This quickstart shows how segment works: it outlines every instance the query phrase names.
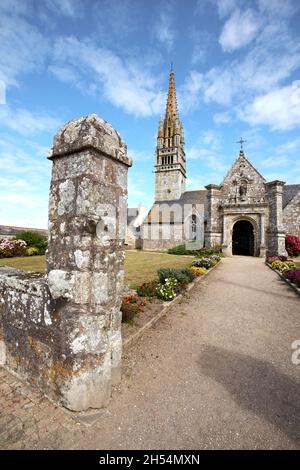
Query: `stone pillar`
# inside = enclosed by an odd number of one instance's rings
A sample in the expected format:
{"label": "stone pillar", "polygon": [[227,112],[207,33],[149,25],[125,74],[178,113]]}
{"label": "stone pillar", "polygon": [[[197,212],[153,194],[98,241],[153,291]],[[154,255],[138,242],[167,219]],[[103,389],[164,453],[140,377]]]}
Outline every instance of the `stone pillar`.
{"label": "stone pillar", "polygon": [[266,184],[267,189],[268,193],[269,207],[269,216],[268,239],[267,256],[282,255],[286,256],[287,254],[285,247],[285,232],[283,228],[283,210],[282,203],[283,191],[283,187],[285,183],[281,181],[276,180]]}
{"label": "stone pillar", "polygon": [[50,380],[58,393],[60,403],[71,410],[83,410],[90,407],[97,408],[104,406],[109,400],[112,385],[120,380],[121,354],[121,314],[120,310],[123,287],[124,239],[127,222],[127,171],[131,163],[127,156],[126,146],[112,126],[95,114],[69,122],[56,134],[50,158],[53,162],[49,209],[49,245],[47,259],[48,286],[54,307],[53,321],[56,328],[53,341],[56,346],[55,356],[51,366]]}
{"label": "stone pillar", "polygon": [[207,223],[205,233],[205,246],[212,246],[215,244],[222,244],[222,232],[220,226],[219,212],[218,207],[220,203],[220,187],[216,185],[211,184],[206,186],[207,192]]}
{"label": "stone pillar", "polygon": [[223,231],[222,248],[222,252],[223,252],[225,256],[232,256],[232,244],[231,240],[229,236],[229,232],[228,227],[229,222],[228,218],[226,214],[224,214],[223,217]]}
{"label": "stone pillar", "polygon": [[265,233],[265,215],[266,214],[262,213],[260,215],[260,244],[259,255],[260,257],[264,257],[266,256],[266,252]]}

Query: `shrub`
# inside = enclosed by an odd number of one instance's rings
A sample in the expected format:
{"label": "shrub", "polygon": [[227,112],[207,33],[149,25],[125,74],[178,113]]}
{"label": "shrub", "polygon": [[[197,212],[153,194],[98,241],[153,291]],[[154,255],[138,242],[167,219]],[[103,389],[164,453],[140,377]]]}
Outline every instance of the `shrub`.
{"label": "shrub", "polygon": [[203,267],[200,267],[192,266],[191,269],[197,277],[202,275],[206,273],[207,271],[207,269]]}
{"label": "shrub", "polygon": [[299,238],[296,236],[291,235],[287,235],[286,238],[285,242],[286,244],[286,249],[289,255],[292,256],[299,256],[300,254],[300,238]]}
{"label": "shrub", "polygon": [[34,247],[38,249],[39,250],[39,254],[45,254],[45,252],[47,248],[48,243],[47,241],[47,237],[44,236],[39,233],[32,231],[24,231],[18,233],[15,238],[18,240],[24,240],[26,243],[28,247]]}
{"label": "shrub", "polygon": [[182,284],[186,284],[190,282],[194,279],[194,276],[190,269],[181,268],[177,269],[173,268],[162,268],[157,271],[160,283],[163,284],[166,282],[166,279],[173,278],[177,280],[180,285]]}
{"label": "shrub", "polygon": [[183,268],[182,267],[181,272],[188,277],[189,281],[190,282],[191,282],[195,279],[195,275],[193,271],[189,268]]}
{"label": "shrub", "polygon": [[170,254],[179,255],[184,255],[189,254],[187,249],[186,251],[186,248],[184,244],[182,245],[178,245],[174,247],[168,249],[168,253]]}
{"label": "shrub", "polygon": [[0,238],[0,258],[4,258],[18,256],[24,256],[26,253],[26,244],[27,243],[22,240],[16,240],[12,239]]}
{"label": "shrub", "polygon": [[210,255],[212,256],[208,256],[204,258],[202,258],[210,262],[212,268],[214,266],[219,262],[220,259],[221,258],[215,255]]}
{"label": "shrub", "polygon": [[122,315],[122,322],[131,323],[136,315],[141,311],[142,311],[145,305],[145,302],[140,300],[137,296],[127,296],[122,299],[121,309]]}
{"label": "shrub", "polygon": [[272,262],[272,268],[277,270],[282,273],[283,273],[290,270],[295,267],[295,265],[293,261],[283,261],[277,260]]}
{"label": "shrub", "polygon": [[174,278],[171,277],[169,278],[164,279],[164,283],[160,283],[157,287],[156,292],[157,297],[161,299],[162,300],[169,301],[173,300],[176,296],[178,292],[178,281]]}
{"label": "shrub", "polygon": [[222,251],[222,246],[217,244],[216,244],[211,247],[204,247],[197,252],[196,256],[200,257],[204,257],[214,255],[216,255],[220,257],[223,256]]}
{"label": "shrub", "polygon": [[221,254],[221,249],[222,249],[221,245],[214,245],[211,247],[204,247],[198,250],[190,250],[186,249],[186,245],[182,244],[183,245],[178,245],[167,250],[169,254],[180,255],[192,255],[196,257],[203,257],[211,255],[218,254],[218,256],[223,256],[222,252]]}
{"label": "shrub", "polygon": [[300,280],[300,269],[298,268],[288,271],[286,278],[290,280],[292,283],[296,283],[297,280]]}
{"label": "shrub", "polygon": [[208,270],[209,269],[213,266],[213,262],[210,260],[206,258],[199,258],[201,259],[195,260],[192,262],[192,266],[197,267],[199,267],[204,268]]}
{"label": "shrub", "polygon": [[158,281],[157,280],[153,280],[153,281],[143,283],[142,285],[137,288],[137,293],[139,296],[146,297],[152,297],[156,296],[156,289],[158,285]]}
{"label": "shrub", "polygon": [[35,247],[29,247],[28,249],[27,247],[26,254],[28,256],[34,256],[39,255],[39,249]]}

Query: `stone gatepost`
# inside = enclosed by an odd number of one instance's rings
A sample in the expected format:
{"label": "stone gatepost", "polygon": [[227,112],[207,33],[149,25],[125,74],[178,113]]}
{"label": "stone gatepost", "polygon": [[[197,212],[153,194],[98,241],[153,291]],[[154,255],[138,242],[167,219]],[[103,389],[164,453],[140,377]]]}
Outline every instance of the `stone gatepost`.
{"label": "stone gatepost", "polygon": [[51,157],[53,164],[49,208],[49,245],[47,259],[48,287],[55,307],[54,321],[58,324],[56,332],[59,337],[59,349],[56,353],[57,358],[52,365],[52,379],[59,391],[60,400],[64,406],[73,410],[83,410],[89,407],[98,408],[106,404],[110,397],[112,385],[120,380],[121,366],[121,314],[120,310],[123,286],[124,242],[127,223],[127,171],[131,163],[127,156],[127,149],[119,134],[106,122],[96,115],[89,116],[68,122],[55,136]]}
{"label": "stone gatepost", "polygon": [[221,244],[222,240],[222,230],[220,226],[219,213],[218,209],[220,204],[220,186],[212,184],[205,186],[207,190],[207,223],[205,231],[205,246],[212,246],[216,244]]}
{"label": "stone gatepost", "polygon": [[287,254],[285,247],[285,232],[283,226],[283,187],[285,183],[279,180],[275,180],[266,184],[268,194],[269,204],[269,225],[267,233],[268,233],[268,246],[267,255],[270,256],[277,255],[281,255],[286,256]]}

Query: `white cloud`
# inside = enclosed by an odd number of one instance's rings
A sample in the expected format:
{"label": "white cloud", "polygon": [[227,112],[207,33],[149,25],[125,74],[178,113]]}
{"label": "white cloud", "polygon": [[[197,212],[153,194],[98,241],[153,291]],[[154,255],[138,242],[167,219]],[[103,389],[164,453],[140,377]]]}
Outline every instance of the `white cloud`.
{"label": "white cloud", "polygon": [[63,15],[67,17],[75,18],[81,16],[82,14],[82,9],[83,3],[78,0],[44,0],[44,2],[43,6],[48,8],[51,12],[56,14],[59,15]]}
{"label": "white cloud", "polygon": [[237,1],[235,0],[216,0],[219,16],[222,18],[227,16],[236,6],[237,5]]}
{"label": "white cloud", "polygon": [[155,36],[158,41],[162,44],[169,50],[172,48],[175,38],[175,30],[173,27],[172,15],[173,13],[171,6],[171,4],[164,0],[159,6],[157,23],[156,21],[153,31]]}
{"label": "white cloud", "polygon": [[39,194],[27,194],[15,192],[14,190],[4,191],[1,188],[0,193],[0,216],[1,222],[5,225],[11,225],[47,229],[48,218],[47,211],[48,197],[43,197]]}
{"label": "white cloud", "polygon": [[142,151],[140,151],[128,148],[128,153],[129,157],[131,157],[133,161],[133,164],[138,161],[139,162],[145,161],[154,160],[154,156],[152,154]]}
{"label": "white cloud", "polygon": [[213,117],[215,123],[218,124],[226,124],[230,122],[231,121],[231,117],[230,112],[219,112],[221,113],[216,113]]}
{"label": "white cloud", "polygon": [[189,112],[191,108],[196,108],[198,104],[200,99],[200,95],[206,87],[206,82],[205,75],[195,70],[192,70],[186,80],[182,87],[180,87],[178,94],[178,99],[179,105],[181,112],[185,113]]}
{"label": "white cloud", "polygon": [[0,81],[0,105],[6,104],[6,88],[5,84],[1,79]]}
{"label": "white cloud", "polygon": [[0,121],[3,126],[25,136],[33,136],[43,132],[52,132],[57,129],[61,122],[57,119],[52,117],[45,114],[35,113],[25,109],[20,108],[13,111],[9,106],[0,106]]}
{"label": "white cloud", "polygon": [[296,151],[300,150],[300,138],[296,138],[289,141],[284,144],[283,144],[278,147],[277,148],[278,153],[281,154],[292,153]]}
{"label": "white cloud", "polygon": [[220,35],[219,42],[222,47],[224,51],[231,52],[242,47],[247,45],[254,39],[261,27],[262,23],[258,15],[254,11],[254,10],[250,8],[244,11],[235,10],[230,17],[226,22]]}
{"label": "white cloud", "polygon": [[0,219],[2,224],[47,228],[48,201],[48,197],[51,169],[51,164],[46,158],[44,154],[45,148],[25,139],[19,140],[15,137],[1,135],[0,145]]}
{"label": "white cloud", "polygon": [[289,159],[287,157],[281,156],[272,156],[261,161],[261,166],[265,168],[269,168],[284,167],[290,163]]}
{"label": "white cloud", "polygon": [[239,117],[252,125],[263,124],[269,125],[274,130],[288,130],[300,126],[300,81],[295,81],[290,85],[279,88],[263,95],[256,97],[252,103],[243,110],[240,110]]}
{"label": "white cloud", "polygon": [[237,0],[197,0],[197,2],[195,11],[196,15],[198,13],[202,14],[206,13],[206,9],[210,9],[213,7],[217,12],[220,18],[223,18],[227,16],[237,7],[240,2]]}
{"label": "white cloud", "polygon": [[126,112],[138,116],[148,116],[159,113],[163,106],[165,100],[165,96],[158,88],[157,78],[146,70],[144,67],[135,61],[127,60],[126,62],[113,52],[106,48],[97,47],[94,43],[89,40],[84,40],[80,41],[74,37],[61,37],[56,42],[54,48],[54,64],[50,66],[50,71],[54,72],[56,76],[64,81],[68,80],[73,84],[75,80],[72,71],[75,70],[76,74],[76,86],[99,95],[107,100],[115,106],[121,108]]}
{"label": "white cloud", "polygon": [[[272,1],[260,0],[251,3],[251,8],[245,9],[245,2],[239,1],[231,1],[209,0],[217,6],[220,19],[227,18],[220,38],[220,42],[225,50],[233,51],[252,42],[252,47],[246,50],[245,54],[235,54],[233,60],[228,60],[201,73],[195,69],[191,71],[184,84],[181,91],[181,99],[185,106],[185,110],[196,108],[202,103],[215,103],[224,107],[214,115],[214,122],[223,124],[235,116],[253,124],[266,124],[275,129],[291,129],[297,125],[298,113],[297,103],[291,103],[291,112],[289,116],[281,97],[286,96],[288,101],[295,99],[295,89],[293,93],[288,82],[300,66],[300,50],[299,43],[292,34],[289,22],[299,7],[299,3],[295,2],[276,0]],[[272,105],[276,110],[277,115],[271,116],[268,109],[272,109]]]}
{"label": "white cloud", "polygon": [[44,61],[45,55],[48,49],[48,43],[44,36],[34,25],[29,23],[25,18],[17,14],[12,15],[1,12],[0,17],[0,42],[2,51],[0,55],[0,79],[4,81],[6,85],[18,85],[18,76],[25,73],[40,69]]}
{"label": "white cloud", "polygon": [[200,64],[204,63],[209,56],[211,47],[214,41],[211,36],[207,32],[199,31],[196,27],[192,27],[189,36],[191,40],[193,47],[192,46],[191,62],[193,65]]}
{"label": "white cloud", "polygon": [[281,18],[289,17],[293,15],[297,10],[297,2],[293,2],[292,0],[283,0],[285,1],[279,0],[257,0],[259,10],[262,15],[267,15],[271,17],[275,17],[276,19]]}
{"label": "white cloud", "polygon": [[218,133],[212,129],[207,130],[202,132],[196,141],[194,145],[187,149],[186,153],[187,155],[187,161],[196,160],[201,161],[201,165],[205,170],[205,172],[213,170],[214,175],[218,175],[218,181],[227,169],[228,165],[224,163],[223,157],[221,154],[221,150],[222,144],[221,139]]}

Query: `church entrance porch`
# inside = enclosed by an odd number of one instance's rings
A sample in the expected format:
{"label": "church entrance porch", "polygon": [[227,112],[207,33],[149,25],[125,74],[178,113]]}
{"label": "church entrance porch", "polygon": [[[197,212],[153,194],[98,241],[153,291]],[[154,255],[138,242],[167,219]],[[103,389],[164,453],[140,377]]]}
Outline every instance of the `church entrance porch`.
{"label": "church entrance porch", "polygon": [[254,256],[254,233],[253,226],[250,221],[244,220],[240,220],[235,223],[233,227],[232,238],[232,254],[235,255]]}

